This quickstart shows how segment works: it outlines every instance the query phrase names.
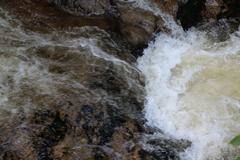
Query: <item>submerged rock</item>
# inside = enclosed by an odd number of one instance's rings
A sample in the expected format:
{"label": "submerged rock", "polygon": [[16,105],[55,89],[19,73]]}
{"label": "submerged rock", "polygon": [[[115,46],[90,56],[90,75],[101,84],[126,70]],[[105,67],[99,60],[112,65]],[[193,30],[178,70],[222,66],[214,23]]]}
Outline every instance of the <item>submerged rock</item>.
{"label": "submerged rock", "polygon": [[[138,6],[138,3],[143,3],[145,2],[131,1],[126,1],[118,0],[110,1],[106,0],[102,1],[91,1],[55,0],[49,0],[49,2],[55,4],[59,8],[63,9],[63,11],[70,13],[74,15],[83,15],[88,16],[97,15],[103,17],[110,17],[113,19],[117,20],[119,26],[118,30],[124,39],[132,45],[134,49],[137,48],[141,48],[141,49],[145,47],[149,41],[153,39],[155,33],[161,31],[166,32],[170,29],[166,27],[162,18],[161,15],[157,15],[154,10],[148,9],[147,8],[151,8],[151,6],[142,7]],[[164,12],[176,18],[177,8],[177,1],[173,0],[165,2],[161,1],[156,1],[154,0],[149,2],[150,4],[153,3],[153,8],[161,9]]]}
{"label": "submerged rock", "polygon": [[11,0],[0,0],[0,7],[8,11],[10,15],[16,19],[20,20],[25,29],[26,28],[39,32],[51,32],[55,30],[62,30],[71,29],[75,27],[92,26],[96,26],[102,29],[116,31],[118,27],[117,24],[117,20],[101,16],[83,16],[71,14],[65,11],[61,10],[50,2],[46,0],[23,0],[19,1]]}
{"label": "submerged rock", "polygon": [[[130,53],[137,51],[129,48],[129,42],[134,49],[143,49],[154,36],[156,32],[169,32],[165,25],[162,15],[156,14],[154,10],[144,8],[136,5],[137,1],[131,1],[125,2],[121,1],[95,0],[86,1],[74,0],[45,0],[41,1],[31,0],[16,1],[12,0],[2,0],[0,4],[3,9],[8,11],[12,18],[5,21],[6,17],[0,9],[0,21],[4,22],[0,29],[0,57],[1,61],[0,74],[0,92],[3,97],[1,103],[0,116],[0,160],[48,160],[55,159],[67,160],[112,159],[116,160],[127,159],[146,160],[153,159],[179,159],[178,153],[190,146],[189,142],[173,140],[163,136],[157,137],[153,134],[160,131],[151,131],[145,124],[143,109],[144,103],[144,87],[143,76],[135,66],[136,58]],[[221,16],[236,16],[238,11],[225,10],[224,5],[228,8],[235,8],[236,1],[201,1],[191,0],[179,3],[175,0],[166,1],[148,0],[152,5],[170,15],[175,19],[180,19],[184,28],[186,29],[199,23],[204,20],[217,19]]]}
{"label": "submerged rock", "polygon": [[[8,53],[0,56],[4,63],[1,69],[6,68],[12,72],[5,72],[5,70],[1,70],[1,77],[6,77],[6,79],[1,79],[2,84],[8,84],[4,94],[8,99],[1,107],[0,132],[0,159],[3,160],[38,160],[44,160],[59,159],[63,160],[92,159],[148,159],[152,156],[153,150],[149,151],[143,147],[142,138],[146,132],[144,125],[145,120],[142,112],[144,99],[143,80],[141,73],[134,67],[135,58],[130,54],[130,50],[124,47],[124,44],[118,43],[106,32],[96,27],[84,27],[66,31],[55,31],[50,34],[45,34],[37,33],[19,28],[13,31],[11,23],[0,32],[6,36],[1,40],[1,52]],[[143,156],[143,152],[149,154]],[[177,157],[177,153],[174,151],[175,157]],[[158,155],[165,154],[160,152]],[[18,54],[10,54],[13,52]]]}
{"label": "submerged rock", "polygon": [[106,14],[112,10],[113,10],[112,5],[113,2],[109,0],[47,0],[51,3],[53,3],[56,5],[60,8],[67,12],[78,15],[102,15]]}

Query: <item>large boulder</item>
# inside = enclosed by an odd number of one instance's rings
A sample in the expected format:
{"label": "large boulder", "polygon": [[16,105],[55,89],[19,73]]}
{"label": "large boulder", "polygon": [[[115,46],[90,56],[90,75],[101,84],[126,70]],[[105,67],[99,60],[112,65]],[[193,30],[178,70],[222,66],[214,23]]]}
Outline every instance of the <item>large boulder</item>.
{"label": "large boulder", "polygon": [[176,20],[177,6],[177,0],[166,1],[150,0],[146,5],[150,4],[148,9],[145,7],[138,5],[140,3],[146,3],[144,2],[133,1],[113,0],[115,1],[103,0],[98,1],[94,0],[88,1],[81,0],[83,1],[73,0],[47,0],[51,3],[54,4],[65,11],[74,15],[80,15],[91,16],[96,15],[104,17],[110,17],[118,21],[119,31],[122,35],[124,39],[132,45],[140,48],[146,46],[149,41],[154,37],[154,33],[161,31],[165,32],[170,30],[164,24],[163,18],[153,10],[149,9],[152,7],[165,13],[171,15]]}
{"label": "large boulder", "polygon": [[205,7],[205,1],[201,0],[188,0],[187,2],[185,1],[179,1],[179,8],[177,14],[177,19],[179,19],[183,28],[186,29],[187,29],[198,24],[198,23],[202,21],[202,18],[201,13]]}
{"label": "large boulder", "polygon": [[226,4],[224,4],[223,0],[206,0],[205,5],[205,9],[203,10],[202,15],[205,19],[208,19],[217,20],[218,16],[222,13],[226,11],[226,6],[227,8]]}
{"label": "large boulder", "polygon": [[[138,2],[136,1],[124,2],[118,2],[117,4],[117,8],[119,13],[120,25],[120,31],[125,39],[131,44],[135,46],[141,47],[145,47],[148,43],[150,41],[154,38],[155,33],[160,32],[169,32],[170,28],[166,26],[162,16],[165,14],[171,15],[174,20],[176,18],[177,8],[177,1],[173,0],[165,2],[154,0],[152,0],[147,3],[138,5],[142,2]],[[163,14],[160,14],[161,11]]]}
{"label": "large boulder", "polygon": [[238,0],[224,0],[224,2],[227,7],[228,8],[223,8],[225,12],[224,11],[222,16],[227,17],[233,17],[237,18],[236,17],[240,18],[240,10],[239,12],[240,5],[240,1]]}
{"label": "large boulder", "polygon": [[193,26],[195,26],[204,22],[209,22],[218,21],[219,19],[226,18],[235,18],[235,19],[240,17],[239,6],[240,8],[240,1],[236,0],[189,0],[187,1],[179,0],[179,8],[177,13],[177,17],[181,22],[181,24],[185,30]]}
{"label": "large boulder", "polygon": [[153,36],[153,34],[157,27],[156,24],[156,17],[152,12],[144,10],[140,8],[135,8],[131,6],[127,5],[119,5],[118,7],[120,15],[121,22],[120,23],[120,28],[121,32],[123,35],[127,40],[129,42],[134,45],[143,45],[150,41]]}

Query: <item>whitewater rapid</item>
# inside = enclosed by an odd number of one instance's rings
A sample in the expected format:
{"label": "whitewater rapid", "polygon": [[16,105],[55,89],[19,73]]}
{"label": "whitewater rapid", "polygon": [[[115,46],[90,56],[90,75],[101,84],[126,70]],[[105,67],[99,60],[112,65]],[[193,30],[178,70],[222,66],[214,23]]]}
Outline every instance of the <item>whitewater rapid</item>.
{"label": "whitewater rapid", "polygon": [[[227,40],[223,41],[218,41],[210,37],[207,33],[195,29],[185,32],[171,20],[169,16],[163,14],[144,0],[141,0],[136,4],[147,10],[150,10],[163,17],[167,27],[172,28],[172,35],[160,33],[144,52],[144,56],[138,59],[138,68],[142,71],[145,76],[146,82],[146,92],[145,115],[149,125],[160,129],[168,136],[179,139],[186,139],[192,142],[192,145],[180,155],[182,160],[216,160],[223,159],[232,160],[236,155],[240,155],[239,148],[232,147],[229,142],[234,136],[240,134],[240,42],[240,31],[231,34]],[[114,62],[117,66],[124,65],[121,70],[128,71],[130,76],[132,67],[126,62],[108,54],[98,48],[96,45],[97,40],[93,38],[72,38],[70,33],[66,33],[64,38],[57,33],[51,35],[39,34],[30,32],[26,33],[12,21],[11,17],[6,16],[4,11],[0,10],[0,50],[0,102],[1,106],[0,113],[0,124],[3,124],[10,115],[17,113],[16,111],[20,106],[25,109],[34,107],[28,98],[23,99],[26,95],[35,94],[41,94],[52,95],[57,94],[57,87],[65,83],[70,83],[82,89],[82,85],[68,80],[69,76],[59,76],[53,73],[50,73],[46,65],[40,58],[36,56],[38,48],[45,47],[54,53],[54,48],[61,47],[74,51],[80,56],[81,54],[86,57],[83,53],[79,54],[79,49],[83,48],[92,52],[94,58],[93,62],[102,60]],[[134,81],[129,83],[129,86],[134,85]]]}
{"label": "whitewater rapid", "polygon": [[145,76],[146,80],[146,92],[145,115],[149,125],[159,128],[166,134],[174,138],[181,139],[186,139],[192,142],[192,146],[180,155],[182,160],[212,160],[223,159],[232,160],[234,156],[238,155],[239,150],[231,146],[229,142],[234,136],[240,133],[240,45],[240,31],[230,34],[230,38],[224,41],[217,41],[212,38],[205,32],[192,29],[193,30],[176,35],[161,34],[157,36],[154,42],[150,43],[148,48],[144,50],[144,55],[138,59],[138,66]]}

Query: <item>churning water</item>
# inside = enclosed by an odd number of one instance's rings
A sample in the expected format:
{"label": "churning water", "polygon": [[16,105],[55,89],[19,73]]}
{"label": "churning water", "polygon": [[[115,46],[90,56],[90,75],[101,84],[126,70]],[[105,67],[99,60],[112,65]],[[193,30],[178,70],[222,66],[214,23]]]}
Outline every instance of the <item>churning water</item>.
{"label": "churning water", "polygon": [[[27,112],[36,109],[42,109],[39,107],[46,107],[51,104],[54,98],[64,97],[63,92],[69,91],[78,93],[79,98],[82,96],[84,100],[90,99],[94,102],[93,97],[88,95],[91,90],[87,88],[91,82],[91,76],[95,75],[97,80],[99,72],[111,70],[120,74],[125,81],[130,91],[132,87],[136,90],[141,88],[133,77],[138,75],[139,70],[128,62],[123,60],[117,56],[118,48],[114,44],[110,38],[109,34],[102,30],[95,27],[72,28],[65,31],[53,31],[50,33],[34,32],[30,30],[24,29],[20,22],[11,17],[6,10],[0,9],[0,129],[7,121],[23,110]],[[99,99],[105,98],[102,92],[93,91],[94,95]],[[44,100],[44,105],[39,105],[41,98],[50,99],[52,100]],[[112,50],[107,52],[103,49]],[[106,95],[106,102],[109,98]],[[105,41],[103,42],[103,37]],[[82,93],[84,91],[87,93]],[[124,92],[123,94],[128,94]]]}
{"label": "churning water", "polygon": [[[211,37],[203,31],[193,30],[184,32],[165,16],[166,26],[172,26],[176,32],[172,35],[160,34],[149,46],[144,52],[144,56],[138,59],[138,66],[145,76],[146,80],[146,94],[145,113],[149,125],[159,128],[166,134],[178,139],[186,139],[192,142],[192,146],[180,155],[183,160],[215,160],[224,159],[231,160],[233,156],[239,152],[238,148],[232,148],[228,143],[235,135],[240,134],[240,35],[240,31],[231,34],[227,40],[223,41],[219,41]],[[81,38],[69,39],[58,37],[56,41],[56,35],[39,35],[31,32],[25,33],[11,18],[7,16],[3,10],[0,10],[0,106],[0,126],[5,118],[16,112],[17,106],[21,106],[26,109],[30,105],[27,98],[21,97],[21,92],[24,92],[22,96],[29,94],[39,94],[37,92],[48,95],[53,94],[58,91],[55,87],[66,81],[67,77],[58,77],[49,71],[45,64],[35,56],[38,47],[47,46],[50,52],[54,47],[67,47],[74,51],[78,50],[82,47],[89,50],[93,50],[98,60],[102,58],[106,61],[114,61],[115,64],[123,65],[125,69],[133,69],[127,63],[112,56],[98,49],[92,38],[87,39]],[[146,6],[144,0],[140,0],[138,5]],[[155,12],[162,15],[162,13]]]}
{"label": "churning water", "polygon": [[192,146],[180,155],[183,160],[202,160],[233,159],[232,155],[237,154],[238,151],[230,146],[229,141],[236,135],[240,133],[240,45],[240,32],[238,31],[230,35],[230,39],[223,41],[219,41],[204,32],[193,29],[193,30],[172,36],[163,34],[159,35],[149,46],[144,52],[144,56],[138,59],[138,64],[140,69],[144,74],[146,78],[146,94],[145,113],[149,124],[160,129],[166,134],[179,139],[186,139],[192,142]]}

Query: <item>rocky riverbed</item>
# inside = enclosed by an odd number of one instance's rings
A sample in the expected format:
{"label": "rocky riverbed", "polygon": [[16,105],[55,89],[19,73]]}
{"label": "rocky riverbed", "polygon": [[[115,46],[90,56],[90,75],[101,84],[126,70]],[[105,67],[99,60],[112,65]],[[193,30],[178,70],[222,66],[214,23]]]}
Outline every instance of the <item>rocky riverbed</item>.
{"label": "rocky riverbed", "polygon": [[20,1],[12,0],[0,0],[0,7],[0,123],[0,160],[103,160],[175,160],[180,159],[179,153],[191,146],[191,142],[184,139],[175,139],[163,133],[160,129],[148,126],[144,114],[145,88],[145,80],[143,75],[136,65],[137,58],[143,54],[143,49],[147,47],[149,42],[153,40],[157,34],[165,34],[170,35],[175,31],[169,22],[174,21],[185,30],[193,26],[209,27],[202,25],[208,23],[218,26],[218,20],[224,18],[232,21],[235,26],[239,26],[240,6],[239,0],[190,0],[186,1],[180,0],[135,0],[24,0]]}

